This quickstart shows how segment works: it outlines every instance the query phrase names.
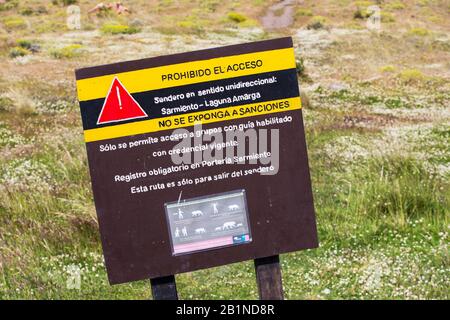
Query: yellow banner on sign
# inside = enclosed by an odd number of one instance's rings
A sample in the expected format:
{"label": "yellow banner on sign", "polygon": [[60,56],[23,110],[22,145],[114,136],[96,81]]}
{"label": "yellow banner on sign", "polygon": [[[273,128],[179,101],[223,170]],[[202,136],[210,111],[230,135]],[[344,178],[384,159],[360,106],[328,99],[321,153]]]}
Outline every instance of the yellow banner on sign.
{"label": "yellow banner on sign", "polygon": [[90,142],[135,135],[166,130],[173,130],[179,128],[192,126],[198,123],[204,124],[262,115],[274,113],[290,111],[301,109],[301,102],[300,97],[290,98],[237,106],[179,115],[147,120],[124,124],[93,129],[85,130],[84,133],[86,142]]}
{"label": "yellow banner on sign", "polygon": [[102,98],[106,96],[113,80],[116,75],[130,93],[134,93],[204,82],[249,75],[295,68],[295,57],[293,48],[282,49],[258,52],[183,63],[126,72],[78,80],[77,87],[79,101],[84,101]]}

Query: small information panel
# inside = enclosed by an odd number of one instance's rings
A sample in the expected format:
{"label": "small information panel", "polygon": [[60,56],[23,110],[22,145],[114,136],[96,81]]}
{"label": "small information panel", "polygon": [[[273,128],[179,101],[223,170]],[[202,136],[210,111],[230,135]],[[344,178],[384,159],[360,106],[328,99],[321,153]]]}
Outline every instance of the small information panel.
{"label": "small information panel", "polygon": [[250,230],[248,220],[247,208],[244,189],[234,192],[230,192],[192,199],[166,204],[166,211],[171,237],[172,249],[173,255],[183,254],[215,248],[247,243],[251,242]]}

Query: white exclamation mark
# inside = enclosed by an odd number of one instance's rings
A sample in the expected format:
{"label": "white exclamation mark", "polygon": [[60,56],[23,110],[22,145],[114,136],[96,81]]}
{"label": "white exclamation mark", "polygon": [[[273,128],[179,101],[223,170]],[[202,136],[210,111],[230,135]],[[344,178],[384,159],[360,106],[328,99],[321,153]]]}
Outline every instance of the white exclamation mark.
{"label": "white exclamation mark", "polygon": [[116,86],[116,92],[117,96],[120,109],[122,109],[122,106],[121,99],[118,86]]}

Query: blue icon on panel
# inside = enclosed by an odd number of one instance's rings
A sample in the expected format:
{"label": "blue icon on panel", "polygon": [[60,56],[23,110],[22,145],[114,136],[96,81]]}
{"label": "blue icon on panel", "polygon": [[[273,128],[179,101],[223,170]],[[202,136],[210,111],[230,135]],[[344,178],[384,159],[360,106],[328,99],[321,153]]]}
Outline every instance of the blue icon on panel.
{"label": "blue icon on panel", "polygon": [[233,243],[235,244],[249,242],[250,240],[250,238],[249,234],[242,234],[244,235],[233,236]]}

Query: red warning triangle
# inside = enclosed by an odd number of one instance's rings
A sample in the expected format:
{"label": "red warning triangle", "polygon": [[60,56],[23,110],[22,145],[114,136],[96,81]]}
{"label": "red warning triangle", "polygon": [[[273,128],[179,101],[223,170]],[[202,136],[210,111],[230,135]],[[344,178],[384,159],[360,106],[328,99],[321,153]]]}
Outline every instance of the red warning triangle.
{"label": "red warning triangle", "polygon": [[102,124],[122,121],[139,118],[146,117],[148,116],[142,108],[132,96],[128,92],[120,81],[115,77],[112,83],[108,93],[106,97],[101,111],[98,119],[97,124]]}

